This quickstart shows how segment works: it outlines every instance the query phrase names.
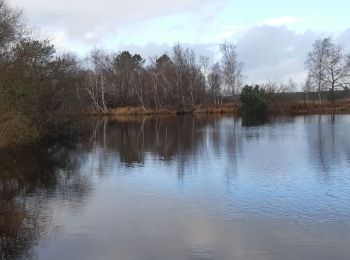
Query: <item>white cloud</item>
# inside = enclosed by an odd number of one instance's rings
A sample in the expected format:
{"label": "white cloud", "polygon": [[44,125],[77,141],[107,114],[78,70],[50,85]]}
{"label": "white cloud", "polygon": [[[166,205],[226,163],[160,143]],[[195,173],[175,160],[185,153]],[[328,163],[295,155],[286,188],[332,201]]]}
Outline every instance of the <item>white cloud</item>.
{"label": "white cloud", "polygon": [[[309,31],[302,33],[298,33],[284,26],[278,27],[264,25],[252,28],[246,31],[237,41],[238,51],[239,58],[244,62],[244,72],[247,78],[250,83],[260,83],[268,80],[277,79],[285,79],[292,78],[295,82],[303,83],[306,77],[305,60],[308,52],[312,47],[315,39],[326,36],[320,33]],[[350,28],[337,36],[334,41],[343,45],[345,50],[350,50]]]}
{"label": "white cloud", "polygon": [[214,2],[209,0],[176,0],[172,1],[156,0],[145,1],[141,0],[75,0],[71,1],[65,0],[10,0],[12,5],[23,8],[31,23],[48,36],[60,50],[72,50],[80,54],[84,54],[90,49],[96,46],[101,47],[112,47],[114,51],[119,45],[132,44],[146,45],[151,42],[164,43],[174,43],[178,41],[191,42],[197,38],[200,42],[201,30],[205,32],[209,23],[214,20],[215,16],[228,0],[219,0]]}
{"label": "white cloud", "polygon": [[278,26],[287,25],[298,23],[302,21],[302,19],[298,17],[286,16],[281,16],[283,17],[278,17],[270,19],[268,19],[264,21],[263,22],[264,25],[274,26]]}
{"label": "white cloud", "polygon": [[180,13],[190,11],[197,11],[212,2],[208,0],[178,0],[174,1],[154,0],[145,1],[141,0],[73,0],[75,1],[67,0],[11,0],[14,5],[24,8],[29,18],[39,25],[51,29],[64,28],[70,37],[82,37],[88,33],[92,33],[96,31],[103,32],[109,32],[117,29],[125,24],[140,21],[147,19]]}
{"label": "white cloud", "polygon": [[[37,27],[43,28],[60,50],[68,49],[85,55],[92,47],[104,47],[108,50],[117,51],[127,49],[135,53],[139,53],[145,58],[171,51],[171,45],[179,41],[195,49],[198,55],[205,55],[215,59],[218,53],[218,45],[224,40],[234,41],[238,47],[239,58],[244,64],[244,73],[247,77],[248,82],[257,83],[271,79],[292,77],[296,81],[302,81],[305,74],[304,62],[307,52],[317,37],[325,36],[316,32],[306,31],[299,33],[291,29],[305,23],[302,18],[291,16],[282,16],[264,20],[258,20],[243,24],[235,21],[234,12],[228,12],[228,18],[223,14],[230,1],[226,0],[176,0],[172,1],[156,0],[96,0],[10,0],[11,4],[23,7],[29,18]],[[337,32],[336,41],[343,44],[346,50],[350,50],[350,28],[343,32]]]}
{"label": "white cloud", "polygon": [[245,32],[245,33],[238,41],[238,52],[240,59],[245,63],[244,72],[247,78],[250,83],[261,83],[261,82],[273,79],[281,78],[288,79],[290,76],[294,80],[300,82],[304,81],[305,70],[304,61],[307,53],[315,39],[319,36],[317,33],[307,32],[299,34],[283,26],[281,27],[277,27],[264,25],[264,26],[255,27]]}

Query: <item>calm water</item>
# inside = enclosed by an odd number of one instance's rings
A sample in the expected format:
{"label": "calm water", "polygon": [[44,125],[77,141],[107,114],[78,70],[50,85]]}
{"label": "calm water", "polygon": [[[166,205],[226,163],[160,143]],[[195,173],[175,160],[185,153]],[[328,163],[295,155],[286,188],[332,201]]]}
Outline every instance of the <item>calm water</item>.
{"label": "calm water", "polygon": [[194,259],[261,260],[316,259],[349,260],[350,253],[350,116],[336,116],[334,123],[328,115],[290,118],[277,118],[264,125],[254,126],[245,126],[240,119],[232,117],[182,117],[97,119],[79,123],[83,131],[77,136],[73,130],[70,139],[44,147],[34,147],[12,150],[0,151],[0,259],[49,259],[166,260]]}

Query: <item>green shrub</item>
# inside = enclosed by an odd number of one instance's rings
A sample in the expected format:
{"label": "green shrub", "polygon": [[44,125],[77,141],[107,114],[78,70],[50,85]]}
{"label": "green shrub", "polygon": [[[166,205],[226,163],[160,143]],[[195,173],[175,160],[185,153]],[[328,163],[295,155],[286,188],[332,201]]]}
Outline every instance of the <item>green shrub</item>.
{"label": "green shrub", "polygon": [[254,86],[245,86],[242,91],[240,96],[241,106],[241,110],[244,115],[250,116],[261,117],[265,117],[267,111],[268,105],[268,100],[267,95],[264,89],[262,89],[258,86],[252,87]]}

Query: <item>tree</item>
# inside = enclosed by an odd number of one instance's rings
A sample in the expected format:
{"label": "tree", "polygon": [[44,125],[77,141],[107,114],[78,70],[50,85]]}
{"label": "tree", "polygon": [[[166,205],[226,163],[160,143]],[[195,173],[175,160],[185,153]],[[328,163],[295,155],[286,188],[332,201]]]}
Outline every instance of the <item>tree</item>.
{"label": "tree", "polygon": [[175,96],[174,91],[174,86],[173,82],[174,74],[174,65],[171,59],[168,55],[164,54],[158,58],[156,57],[151,60],[151,66],[147,69],[151,79],[151,83],[152,95],[151,100],[153,100],[154,107],[157,108],[164,106],[165,102],[168,105],[174,103],[173,97]]}
{"label": "tree", "polygon": [[210,74],[208,76],[209,92],[212,99],[212,102],[216,105],[222,103],[221,87],[222,83],[222,74],[221,70],[220,65],[219,63],[216,63],[212,66]]}
{"label": "tree", "polygon": [[334,103],[336,98],[335,91],[343,89],[350,84],[350,55],[344,55],[342,46],[340,45],[331,44],[329,47],[328,53],[326,61],[325,66],[324,80],[325,84],[329,90],[329,97],[332,103]]}
{"label": "tree", "polygon": [[[117,54],[113,54],[107,58],[107,75],[113,87],[112,91],[113,91],[116,100],[115,104],[124,106],[128,105],[132,105],[138,102],[143,103],[143,87],[140,81],[140,77],[142,77],[143,70],[143,66],[145,61],[139,54],[131,55],[128,51],[124,51]],[[138,101],[134,100],[137,96]]]}
{"label": "tree", "polygon": [[7,51],[10,46],[11,48],[11,44],[21,37],[23,27],[22,22],[22,11],[9,7],[5,0],[0,0],[0,55],[3,55]]}
{"label": "tree", "polygon": [[236,47],[233,43],[226,42],[221,45],[220,49],[222,54],[222,61],[221,59],[222,66],[222,70],[225,84],[228,95],[232,96],[235,105],[236,102],[236,94],[238,94],[240,89],[242,85],[242,69],[243,65],[240,61],[239,63],[236,50]]}
{"label": "tree", "polygon": [[266,114],[268,106],[268,101],[266,93],[264,89],[262,89],[258,86],[252,87],[254,86],[245,86],[242,91],[240,96],[241,102],[241,109],[245,115],[249,116],[264,117]]}
{"label": "tree", "polygon": [[107,57],[102,50],[95,49],[92,50],[88,59],[91,61],[91,70],[86,70],[84,82],[86,86],[86,89],[91,99],[93,108],[98,111],[100,111],[103,113],[108,113],[108,106],[106,100],[106,94],[107,90],[106,85]]}
{"label": "tree", "polygon": [[309,100],[309,95],[311,91],[311,80],[310,75],[308,75],[305,81],[304,87],[303,88],[305,95],[304,104],[306,100]]}
{"label": "tree", "polygon": [[316,40],[313,45],[313,49],[307,55],[306,66],[309,72],[308,74],[310,78],[310,82],[315,85],[319,96],[319,100],[321,103],[322,99],[321,93],[325,87],[324,83],[325,71],[325,67],[330,46],[332,42],[331,38],[327,38],[321,39]]}
{"label": "tree", "polygon": [[183,49],[179,44],[173,47],[173,54],[172,61],[174,65],[174,81],[176,98],[178,102],[180,109],[185,110],[192,109],[194,105],[195,105],[201,102],[205,96],[206,92],[205,77],[202,72],[200,67],[196,62],[196,56],[193,50],[189,48]]}
{"label": "tree", "polygon": [[19,143],[29,140],[34,140],[48,134],[50,126],[57,125],[59,114],[76,109],[78,102],[75,93],[82,81],[80,77],[80,73],[81,69],[75,56],[67,54],[57,55],[53,44],[48,40],[42,39],[38,40],[37,36],[31,33],[22,21],[22,12],[7,5],[6,1],[0,0],[0,123],[0,135],[2,136],[0,143],[5,144],[9,144],[15,141]]}
{"label": "tree", "polygon": [[307,58],[306,65],[309,71],[310,82],[316,86],[319,95],[319,99],[321,102],[321,92],[324,90],[328,90],[330,91],[329,95],[333,104],[335,100],[335,92],[337,89],[341,89],[348,85],[349,85],[350,65],[350,55],[344,55],[342,46],[334,43],[332,39],[329,37],[322,39],[318,39],[313,45],[313,50],[309,52]]}
{"label": "tree", "polygon": [[7,83],[3,94],[8,96],[7,101],[19,112],[27,116],[32,118],[36,116],[41,117],[39,116],[52,112],[47,108],[51,105],[52,99],[52,93],[48,93],[51,89],[54,75],[51,73],[53,68],[52,62],[55,51],[53,45],[47,40],[40,41],[28,38],[20,40],[12,49],[10,63],[7,67],[6,79]]}

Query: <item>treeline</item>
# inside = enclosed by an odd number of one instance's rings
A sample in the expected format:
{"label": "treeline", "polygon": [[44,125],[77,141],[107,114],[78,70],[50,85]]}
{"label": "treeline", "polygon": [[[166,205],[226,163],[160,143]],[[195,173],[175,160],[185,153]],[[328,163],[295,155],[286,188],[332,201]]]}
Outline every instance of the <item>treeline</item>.
{"label": "treeline", "polygon": [[78,60],[72,55],[67,54],[57,55],[54,47],[50,41],[41,38],[37,36],[26,27],[23,17],[22,12],[9,6],[5,1],[0,0],[0,123],[0,144],[19,143],[36,139],[44,135],[48,132],[48,122],[54,122],[57,114],[77,107],[77,90],[81,84],[83,77]]}
{"label": "treeline", "polygon": [[138,54],[132,54],[127,51],[107,54],[100,50],[94,50],[86,60],[88,68],[84,71],[85,77],[83,91],[87,91],[89,98],[92,102],[93,108],[102,112],[107,112],[111,108],[130,106],[141,106],[144,110],[161,108],[167,106],[183,111],[191,109],[196,105],[203,104],[221,104],[224,97],[230,97],[233,103],[242,85],[241,63],[238,62],[235,46],[227,42],[221,45],[222,57],[221,62],[210,66],[208,57],[197,57],[193,49],[185,48],[178,44],[173,47],[171,54],[164,54],[159,57],[151,58],[147,65],[145,59]]}
{"label": "treeline", "polygon": [[225,97],[234,102],[242,84],[241,63],[237,60],[236,47],[231,43],[225,42],[221,46],[222,60],[211,66],[208,57],[197,57],[194,51],[179,44],[174,46],[171,53],[152,58],[148,62],[138,54],[132,54],[127,51],[111,53],[106,53],[102,50],[94,50],[84,59],[80,59],[73,54],[61,54],[56,52],[55,48],[51,42],[33,33],[26,27],[21,10],[10,7],[5,0],[0,0],[0,137],[0,141],[17,139],[35,139],[48,131],[48,125],[56,120],[58,115],[83,111],[94,111],[106,113],[113,108],[128,106],[140,106],[145,110],[169,107],[178,110],[191,110],[195,105],[204,104],[221,104]]}
{"label": "treeline", "polygon": [[[190,111],[198,105],[217,106],[228,102],[237,108],[243,84],[242,64],[238,59],[235,44],[227,42],[220,45],[221,56],[217,62],[210,61],[208,57],[196,56],[194,50],[177,44],[173,48],[171,52],[146,60],[138,54],[132,54],[128,51],[107,53],[100,49],[93,50],[86,58],[82,59],[71,53],[57,53],[53,44],[48,40],[32,32],[26,25],[21,11],[8,5],[5,0],[0,1],[0,144],[33,140],[55,130],[60,132],[59,115],[87,112],[98,113],[108,113],[115,108],[124,107],[140,107],[145,111],[162,109],[164,108],[179,111]],[[305,86],[305,93],[314,92],[323,93],[327,91],[334,100],[336,90],[348,86],[350,64],[348,55],[344,55],[341,47],[334,44],[329,37],[315,43],[306,63],[309,70],[309,76]],[[286,84],[267,83],[259,86],[271,96],[277,92],[294,92],[297,88],[295,83],[291,80]]]}

